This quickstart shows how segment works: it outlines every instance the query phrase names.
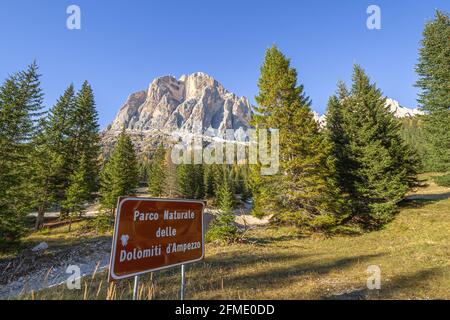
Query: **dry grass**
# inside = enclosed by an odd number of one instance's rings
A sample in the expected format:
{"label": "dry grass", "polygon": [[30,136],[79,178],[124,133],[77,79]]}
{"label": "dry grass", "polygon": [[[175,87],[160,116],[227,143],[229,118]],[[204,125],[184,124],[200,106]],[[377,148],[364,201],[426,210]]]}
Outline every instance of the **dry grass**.
{"label": "dry grass", "polygon": [[[344,236],[329,238],[319,235],[304,237],[292,228],[271,228],[259,229],[249,232],[246,242],[227,246],[207,245],[205,261],[187,267],[187,299],[321,299],[325,298],[404,299],[450,299],[450,198],[437,200],[417,200],[404,202],[397,218],[382,230],[354,237]],[[113,285],[107,283],[107,274],[103,272],[83,279],[82,290],[68,290],[64,285],[21,297],[27,299],[130,299],[132,290],[132,281],[125,280]],[[142,276],[139,293],[140,299],[178,299],[179,293],[180,269],[172,269],[152,275]],[[381,290],[366,290],[367,275],[366,268],[371,265],[379,265],[382,273]],[[450,191],[431,184],[415,193],[444,194]]]}
{"label": "dry grass", "polygon": [[435,173],[427,173],[425,174],[420,174],[418,177],[419,182],[421,186],[421,187],[418,188],[409,193],[409,195],[414,195],[421,194],[426,195],[435,194],[437,195],[446,194],[450,193],[450,188],[442,186],[437,185],[433,180],[432,178],[438,176],[442,175],[441,174]]}

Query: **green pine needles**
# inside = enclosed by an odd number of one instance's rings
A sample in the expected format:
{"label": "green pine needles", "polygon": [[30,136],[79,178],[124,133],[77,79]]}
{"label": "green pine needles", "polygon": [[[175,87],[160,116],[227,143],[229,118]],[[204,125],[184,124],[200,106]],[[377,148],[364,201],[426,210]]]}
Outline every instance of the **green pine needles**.
{"label": "green pine needles", "polygon": [[343,83],[339,83],[337,93],[329,99],[326,133],[332,145],[332,154],[335,160],[335,177],[337,184],[340,188],[349,211],[346,220],[359,223],[368,228],[376,228],[390,221],[394,216],[398,204],[404,197],[409,188],[414,185],[418,161],[416,153],[408,146],[401,136],[401,124],[391,113],[385,105],[385,98],[379,89],[373,84],[360,66],[354,65],[352,88],[348,92]]}
{"label": "green pine needles", "polygon": [[416,68],[419,78],[415,85],[421,90],[419,96],[418,101],[422,108],[426,113],[423,117],[423,129],[426,142],[426,150],[424,159],[425,169],[450,174],[450,21],[448,12],[436,11],[434,19],[428,22],[425,27],[423,33],[422,45],[419,52],[419,62]]}

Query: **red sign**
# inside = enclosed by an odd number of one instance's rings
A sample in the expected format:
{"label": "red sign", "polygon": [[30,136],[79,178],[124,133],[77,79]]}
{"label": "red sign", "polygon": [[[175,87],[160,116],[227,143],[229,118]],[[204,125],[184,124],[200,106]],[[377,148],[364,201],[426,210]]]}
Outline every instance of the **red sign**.
{"label": "red sign", "polygon": [[136,198],[120,198],[117,206],[110,265],[109,280],[116,280],[138,275],[175,266],[194,262],[203,259],[204,255],[203,212],[205,205],[203,201]]}

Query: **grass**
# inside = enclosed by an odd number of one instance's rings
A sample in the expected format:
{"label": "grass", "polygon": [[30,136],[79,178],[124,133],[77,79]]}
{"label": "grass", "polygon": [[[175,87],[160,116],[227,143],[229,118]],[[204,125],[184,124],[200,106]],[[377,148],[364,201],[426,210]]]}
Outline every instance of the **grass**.
{"label": "grass", "polygon": [[450,173],[449,173],[445,175],[442,175],[434,177],[434,182],[439,185],[445,187],[450,187]]}
{"label": "grass", "polygon": [[[319,234],[307,236],[300,234],[294,228],[261,228],[249,232],[245,242],[224,246],[207,244],[205,260],[187,267],[187,287],[186,298],[191,299],[357,299],[450,299],[450,196],[421,199],[419,195],[446,195],[450,189],[437,186],[430,180],[426,186],[412,193],[417,198],[404,202],[396,219],[381,230],[356,236],[345,236],[327,237]],[[20,297],[22,299],[130,299],[132,290],[132,280],[125,280],[112,284],[107,284],[107,272],[83,278],[81,290],[69,290],[63,285]],[[177,268],[142,277],[139,295],[141,299],[178,299],[180,275]],[[369,275],[366,271],[370,265],[378,265],[381,269],[381,290],[368,290],[366,284]],[[426,174],[423,179],[430,178]]]}

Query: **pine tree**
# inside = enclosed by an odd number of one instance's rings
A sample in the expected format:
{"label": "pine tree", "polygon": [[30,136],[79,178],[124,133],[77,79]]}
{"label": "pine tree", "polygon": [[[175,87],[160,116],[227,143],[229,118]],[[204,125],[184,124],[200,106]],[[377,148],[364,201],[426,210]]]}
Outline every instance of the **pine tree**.
{"label": "pine tree", "polygon": [[177,166],[177,186],[179,195],[185,198],[197,199],[201,199],[205,197],[204,176],[204,170],[202,164],[187,164],[183,163]]}
{"label": "pine tree", "polygon": [[42,126],[33,143],[34,147],[34,151],[32,155],[35,176],[32,180],[33,184],[33,193],[40,196],[34,198],[34,202],[38,212],[34,228],[38,229],[42,226],[45,210],[52,205],[61,205],[65,199],[65,193],[69,183],[69,178],[72,173],[73,163],[76,159],[68,148],[71,130],[71,124],[69,120],[74,108],[74,90],[72,85],[70,85],[54,106],[50,109]]}
{"label": "pine tree", "polygon": [[[341,189],[347,192],[351,201],[352,216],[367,227],[379,227],[392,219],[395,213],[397,203],[402,200],[409,187],[414,184],[417,164],[417,157],[401,138],[400,133],[400,123],[385,106],[385,98],[377,87],[372,84],[362,68],[356,65],[354,68],[352,90],[345,98],[331,98],[329,107],[331,123],[327,126],[328,135],[333,143],[333,150],[337,165],[336,171]],[[341,125],[337,125],[336,121],[341,121]],[[341,167],[347,163],[345,170]]]}
{"label": "pine tree", "polygon": [[211,224],[206,236],[207,241],[231,242],[236,239],[238,231],[236,226],[234,222],[235,218],[233,211],[235,200],[233,194],[230,180],[226,174],[224,179],[217,192],[217,199],[218,203],[219,211],[215,219]]}
{"label": "pine tree", "polygon": [[91,196],[89,188],[89,184],[88,173],[87,169],[88,165],[86,157],[82,155],[76,168],[69,178],[69,185],[66,191],[66,198],[63,204],[65,208],[69,208],[70,212],[72,212],[81,216],[83,212],[85,202],[89,200]]}
{"label": "pine tree", "polygon": [[[83,183],[80,181],[73,181],[74,177],[80,177],[79,172],[80,158],[74,155],[74,151],[71,147],[71,142],[75,137],[75,124],[71,119],[75,112],[75,105],[74,88],[71,84],[61,96],[55,105],[50,109],[42,126],[33,143],[34,147],[34,152],[32,156],[35,175],[35,179],[32,180],[33,184],[33,193],[39,195],[34,200],[38,213],[35,226],[37,230],[42,224],[45,211],[50,205],[61,205],[61,218],[67,217],[67,211],[74,209],[79,214],[79,205],[73,205],[78,194],[78,200],[81,204],[88,200],[85,196],[81,197],[84,191],[83,186],[87,184],[90,179],[87,174],[81,175],[87,180]],[[82,154],[83,167],[86,171],[86,158]]]}
{"label": "pine tree", "polygon": [[28,114],[20,112],[17,107],[19,91],[18,82],[18,74],[9,77],[0,88],[0,216],[0,241],[15,239],[19,234],[21,230],[19,223],[21,219],[21,213],[17,211],[18,199],[14,195],[14,186],[23,184],[20,170],[23,159],[22,144],[21,142],[25,133],[21,130],[16,130],[16,123],[18,123],[17,127],[21,128],[20,124],[27,120]]}
{"label": "pine tree", "polygon": [[249,166],[249,173],[248,178],[247,185],[252,197],[252,209],[251,214],[256,217],[261,218],[268,214],[266,210],[265,211],[265,206],[269,199],[271,195],[271,189],[267,188],[267,184],[265,184],[265,181],[269,182],[270,177],[264,176],[261,175],[261,164],[253,164]]}
{"label": "pine tree", "polygon": [[[76,96],[74,104],[75,106],[71,119],[73,131],[71,134],[70,146],[72,155],[84,155],[86,158],[86,167],[88,180],[89,190],[92,195],[98,190],[99,160],[100,148],[99,140],[100,142],[99,134],[98,115],[95,106],[95,102],[93,92],[89,83],[85,81]],[[75,163],[71,171],[75,170]]]}
{"label": "pine tree", "polygon": [[193,177],[194,187],[193,185],[194,193],[194,198],[197,199],[202,199],[205,197],[204,176],[204,168],[202,164],[197,164],[195,165],[194,166]]}
{"label": "pine tree", "polygon": [[151,196],[159,197],[163,196],[165,190],[166,170],[165,159],[166,151],[163,145],[161,144],[156,151],[149,167],[148,182],[148,191]]}
{"label": "pine tree", "polygon": [[215,192],[214,180],[213,169],[211,165],[205,165],[204,170],[204,181],[205,191],[205,195],[207,198],[211,198],[214,196]]}
{"label": "pine tree", "polygon": [[69,178],[76,166],[77,159],[70,147],[70,142],[73,131],[73,124],[70,120],[74,112],[74,102],[75,94],[73,85],[70,85],[60,97],[54,106],[49,111],[46,123],[45,137],[44,138],[46,146],[52,153],[57,154],[61,157],[59,166],[54,168],[53,172],[54,172],[55,179],[54,183],[56,187],[55,201],[60,204],[65,198],[65,192],[69,185]]}
{"label": "pine tree", "polygon": [[124,129],[119,136],[117,143],[112,153],[110,158],[105,165],[101,173],[100,182],[100,189],[101,203],[102,207],[108,210],[112,215],[117,203],[118,197],[123,196],[128,196],[134,194],[139,182],[139,174],[136,154],[131,140]]}
{"label": "pine tree", "polygon": [[[280,139],[280,171],[278,175],[253,177],[253,191],[255,207],[268,213],[274,213],[278,219],[296,223],[300,225],[310,223],[319,216],[334,217],[338,210],[336,204],[340,202],[338,198],[338,191],[332,183],[332,175],[333,164],[329,162],[331,151],[331,145],[320,132],[310,109],[310,99],[304,94],[303,85],[297,85],[297,71],[290,66],[290,61],[274,46],[267,50],[258,83],[259,93],[256,99],[258,105],[253,123],[258,130],[263,130],[271,128],[279,129]],[[258,171],[252,170],[253,175],[259,175]]]}
{"label": "pine tree", "polygon": [[30,192],[34,195],[31,200],[32,206],[37,209],[37,215],[35,223],[35,229],[37,230],[43,225],[45,212],[51,206],[57,203],[61,187],[59,184],[59,173],[63,165],[63,157],[54,147],[49,139],[49,128],[47,119],[42,119],[41,129],[33,139],[34,148],[30,154],[30,165],[33,169],[33,175],[30,176],[29,182]]}
{"label": "pine tree", "polygon": [[419,165],[418,169],[422,171],[425,169],[425,159],[427,158],[426,154],[426,141],[424,136],[423,127],[423,116],[418,116],[414,117],[407,117],[400,120],[402,125],[401,128],[401,135],[402,139],[406,142],[409,147],[417,153],[418,157]]}
{"label": "pine tree", "polygon": [[30,208],[33,195],[29,193],[30,187],[30,178],[33,174],[30,156],[33,150],[32,140],[36,133],[42,116],[43,94],[41,90],[37,64],[34,62],[24,71],[19,72],[7,78],[0,88],[0,240],[15,240],[23,230],[23,218]]}
{"label": "pine tree", "polygon": [[450,171],[450,58],[450,21],[448,13],[436,10],[435,19],[427,23],[423,32],[422,46],[420,50],[419,62],[416,68],[419,78],[416,84],[421,90],[418,101],[423,109],[427,113],[424,117],[424,124],[423,126],[427,143],[427,157],[426,161],[427,169],[439,171],[443,172]]}
{"label": "pine tree", "polygon": [[336,183],[340,188],[342,196],[347,205],[347,210],[352,208],[351,202],[355,197],[355,181],[356,177],[353,174],[357,165],[351,156],[349,132],[346,129],[346,124],[347,118],[345,117],[347,109],[345,109],[345,105],[349,102],[349,93],[344,83],[339,81],[338,86],[337,94],[331,97],[328,102],[325,133],[331,144],[331,152],[334,157],[334,179]]}
{"label": "pine tree", "polygon": [[216,164],[212,164],[211,167],[211,173],[213,177],[213,193],[216,198],[218,191],[224,180],[225,170],[226,172],[226,166],[224,165]]}
{"label": "pine tree", "polygon": [[193,198],[194,196],[195,191],[193,188],[192,177],[193,179],[193,165],[189,164],[182,163],[177,166],[177,186],[178,192],[182,197],[187,198]]}

